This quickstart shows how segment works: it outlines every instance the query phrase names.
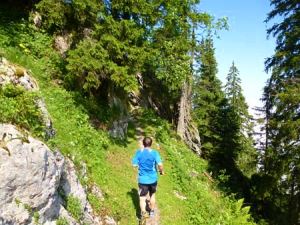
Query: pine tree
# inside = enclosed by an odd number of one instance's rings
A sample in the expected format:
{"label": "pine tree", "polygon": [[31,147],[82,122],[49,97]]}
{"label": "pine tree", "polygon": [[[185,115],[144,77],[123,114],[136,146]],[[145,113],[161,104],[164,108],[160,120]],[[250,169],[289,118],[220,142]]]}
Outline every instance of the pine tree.
{"label": "pine tree", "polygon": [[245,175],[249,177],[256,172],[257,158],[257,153],[254,147],[254,141],[252,137],[253,131],[253,120],[252,116],[248,113],[248,106],[242,93],[241,80],[239,76],[239,72],[237,68],[233,61],[227,76],[227,82],[225,86],[225,93],[228,100],[229,106],[232,108],[233,118],[228,118],[232,120],[230,124],[236,124],[237,129],[236,131],[235,144],[236,148],[232,147],[232,151],[236,151],[235,156],[236,154],[236,163],[238,167],[243,173]]}
{"label": "pine tree", "polygon": [[202,40],[198,46],[198,53],[195,59],[200,66],[198,70],[195,75],[194,87],[193,94],[193,115],[197,124],[200,136],[202,142],[202,146],[203,156],[207,158],[211,157],[214,149],[217,147],[219,142],[221,138],[218,132],[217,127],[217,116],[222,106],[224,99],[224,94],[221,87],[221,81],[216,77],[217,71],[217,63],[215,57],[213,42],[212,38],[210,36],[207,38]]}
{"label": "pine tree", "polygon": [[264,99],[267,118],[266,123],[266,143],[267,143],[264,156],[264,162],[263,175],[271,178],[272,182],[267,191],[270,195],[269,199],[265,201],[265,204],[272,205],[267,212],[276,215],[272,220],[274,224],[298,224],[300,219],[300,139],[300,116],[299,112],[300,104],[300,44],[299,40],[300,32],[300,5],[299,1],[289,0],[271,0],[271,5],[275,8],[268,14],[267,21],[269,22],[274,18],[280,16],[281,21],[272,26],[268,31],[269,34],[275,36],[277,39],[275,54],[266,61],[266,69],[272,73],[270,78],[264,90]]}

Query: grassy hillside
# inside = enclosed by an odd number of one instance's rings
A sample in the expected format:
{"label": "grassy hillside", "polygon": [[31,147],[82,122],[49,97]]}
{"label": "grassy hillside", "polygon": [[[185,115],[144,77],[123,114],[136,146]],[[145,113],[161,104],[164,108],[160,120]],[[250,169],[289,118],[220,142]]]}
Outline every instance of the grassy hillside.
{"label": "grassy hillside", "polygon": [[[0,53],[10,61],[29,69],[39,84],[40,88],[39,96],[43,97],[53,121],[53,125],[56,131],[56,136],[46,142],[53,148],[59,148],[65,156],[69,156],[73,159],[79,171],[82,169],[83,162],[87,165],[88,177],[81,177],[81,181],[89,187],[96,183],[104,191],[105,201],[101,201],[89,193],[89,198],[95,210],[100,214],[110,214],[121,224],[128,225],[137,224],[138,203],[136,177],[136,172],[131,165],[131,158],[139,144],[136,139],[136,123],[130,124],[127,141],[118,141],[110,139],[107,132],[93,127],[90,122],[90,111],[97,111],[97,117],[105,120],[108,115],[104,113],[106,109],[83,97],[79,93],[68,91],[61,87],[55,79],[56,74],[63,73],[60,67],[61,62],[57,53],[52,50],[52,38],[43,33],[31,29],[25,20],[19,19],[12,22],[8,21],[0,8],[1,17],[4,22],[0,24]],[[242,208],[242,200],[238,201],[222,195],[217,189],[217,184],[209,180],[204,173],[207,168],[206,162],[195,155],[178,139],[167,122],[155,116],[152,112],[145,110],[140,110],[136,117],[146,134],[155,137],[154,147],[160,146],[160,151],[164,160],[166,175],[160,177],[157,196],[161,218],[161,224],[166,225],[209,224],[214,225],[218,224],[227,225],[253,224],[248,213],[249,207]],[[10,102],[13,98],[5,100],[4,104]]]}

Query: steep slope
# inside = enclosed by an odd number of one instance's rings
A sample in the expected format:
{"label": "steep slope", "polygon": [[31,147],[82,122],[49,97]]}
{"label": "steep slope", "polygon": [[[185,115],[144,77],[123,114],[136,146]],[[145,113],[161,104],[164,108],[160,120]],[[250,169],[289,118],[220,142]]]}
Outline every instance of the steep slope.
{"label": "steep slope", "polygon": [[[51,78],[55,72],[59,72],[57,61],[53,61],[51,57],[56,57],[56,53],[51,49],[51,38],[41,33],[31,36],[26,29],[19,29],[20,25],[17,21],[15,24],[11,23],[9,29],[3,23],[0,28],[0,44],[1,54],[13,62],[31,70],[33,75],[39,84],[41,95],[44,99],[48,110],[51,116],[56,135],[46,143],[53,149],[59,148],[63,154],[71,157],[78,170],[82,169],[83,161],[86,165],[87,175],[80,178],[81,183],[87,186],[89,191],[88,198],[95,212],[101,215],[111,214],[121,224],[138,224],[137,215],[139,211],[136,178],[136,172],[131,165],[131,158],[139,145],[136,139],[136,129],[134,124],[129,124],[127,139],[123,141],[110,139],[106,132],[91,125],[87,105],[83,103],[87,100],[78,93],[67,91]],[[207,166],[206,162],[195,155],[178,139],[167,122],[157,117],[150,111],[140,110],[135,116],[146,135],[155,137],[154,147],[159,149],[163,157],[167,175],[160,177],[157,197],[160,213],[160,224],[166,225],[209,224],[253,224],[248,213],[249,207],[242,208],[242,200],[237,201],[222,195],[217,189],[217,185],[208,178],[206,171]],[[101,187],[104,196],[105,202],[92,191],[94,186]],[[14,30],[21,33],[19,37],[15,36],[12,43],[10,31]],[[40,53],[36,57],[36,52]]]}

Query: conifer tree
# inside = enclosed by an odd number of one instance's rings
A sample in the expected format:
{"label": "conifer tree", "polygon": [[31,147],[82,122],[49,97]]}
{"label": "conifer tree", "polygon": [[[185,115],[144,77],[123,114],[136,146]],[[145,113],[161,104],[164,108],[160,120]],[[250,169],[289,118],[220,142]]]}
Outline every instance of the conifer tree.
{"label": "conifer tree", "polygon": [[214,149],[218,146],[221,138],[218,129],[218,125],[217,116],[220,112],[220,110],[224,101],[224,94],[221,87],[221,81],[216,77],[217,71],[217,63],[215,57],[213,42],[212,38],[210,36],[207,38],[202,40],[198,46],[198,50],[196,60],[200,66],[195,75],[194,87],[193,94],[194,92],[193,101],[193,115],[196,120],[202,143],[203,156],[207,158],[211,157]]}
{"label": "conifer tree", "polygon": [[271,4],[274,8],[268,15],[267,22],[278,16],[282,20],[271,27],[268,31],[269,35],[272,35],[277,38],[275,54],[266,61],[266,69],[271,71],[271,76],[264,90],[264,98],[266,114],[266,143],[264,157],[263,169],[262,174],[267,177],[272,181],[265,192],[270,197],[263,202],[272,206],[267,209],[267,214],[277,215],[272,218],[269,217],[273,224],[298,224],[300,219],[300,135],[300,116],[299,112],[300,104],[300,44],[299,40],[300,32],[300,6],[299,1],[289,0],[271,0]]}
{"label": "conifer tree", "polygon": [[248,106],[242,93],[241,80],[239,76],[239,72],[233,61],[227,76],[227,82],[225,86],[225,92],[227,100],[229,105],[232,109],[232,118],[227,118],[231,120],[231,124],[235,124],[237,129],[236,132],[237,132],[234,138],[235,144],[231,147],[232,151],[237,151],[234,154],[236,159],[236,163],[238,167],[245,175],[249,177],[256,172],[257,157],[257,153],[254,147],[254,141],[252,137],[253,131],[253,120],[252,116],[248,113]]}

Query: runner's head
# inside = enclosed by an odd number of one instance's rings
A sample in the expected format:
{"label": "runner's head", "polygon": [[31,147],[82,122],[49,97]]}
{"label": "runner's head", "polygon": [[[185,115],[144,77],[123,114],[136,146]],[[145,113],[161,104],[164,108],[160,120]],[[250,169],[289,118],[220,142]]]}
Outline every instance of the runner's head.
{"label": "runner's head", "polygon": [[146,147],[151,147],[152,143],[152,139],[149,137],[145,137],[143,140],[143,146]]}

